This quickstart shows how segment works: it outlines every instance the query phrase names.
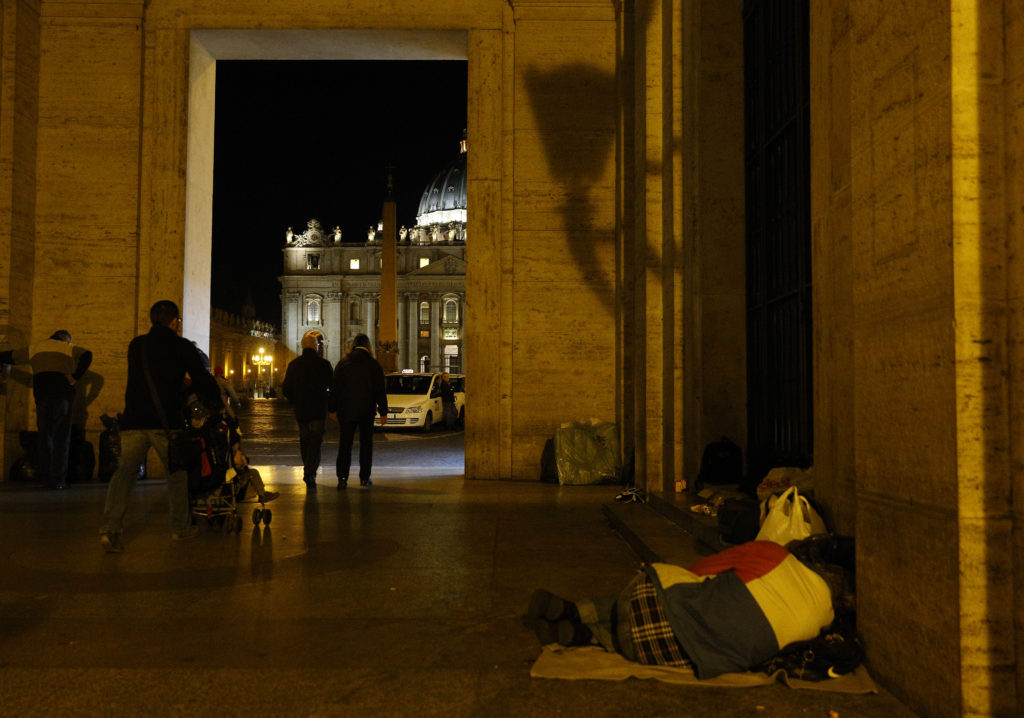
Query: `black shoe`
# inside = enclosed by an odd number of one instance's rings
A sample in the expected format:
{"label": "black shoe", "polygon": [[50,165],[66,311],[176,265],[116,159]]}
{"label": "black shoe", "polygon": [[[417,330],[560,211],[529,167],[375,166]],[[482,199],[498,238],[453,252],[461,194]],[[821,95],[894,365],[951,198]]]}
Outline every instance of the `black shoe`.
{"label": "black shoe", "polygon": [[557,622],[557,643],[564,646],[582,646],[591,644],[592,633],[589,628],[577,619],[575,620],[565,619]]}
{"label": "black shoe", "polygon": [[557,622],[563,619],[579,619],[579,614],[576,605],[572,602],[557,596],[543,589],[538,589],[531,597],[530,603],[525,617],[529,619],[544,619],[548,621]]}
{"label": "black shoe", "polygon": [[317,485],[315,479],[304,479],[304,483],[306,484],[308,490],[317,490]]}
{"label": "black shoe", "polygon": [[544,646],[558,643],[558,624],[541,619],[529,622],[532,626],[539,642],[541,646]]}
{"label": "black shoe", "polygon": [[348,480],[347,478],[340,478],[339,476],[337,487],[338,490],[343,490],[347,488],[347,484]]}
{"label": "black shoe", "polygon": [[373,485],[372,484],[372,480],[368,479],[360,479],[360,486],[363,488],[368,488]]}

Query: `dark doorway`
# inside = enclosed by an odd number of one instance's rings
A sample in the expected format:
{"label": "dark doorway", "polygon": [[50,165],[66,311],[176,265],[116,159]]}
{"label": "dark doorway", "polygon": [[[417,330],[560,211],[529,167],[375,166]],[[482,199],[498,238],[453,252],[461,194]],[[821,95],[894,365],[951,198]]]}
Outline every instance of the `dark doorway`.
{"label": "dark doorway", "polygon": [[760,478],[773,466],[810,466],[813,462],[811,277],[808,0],[748,0],[744,6],[747,317],[748,383],[748,471],[751,477]]}

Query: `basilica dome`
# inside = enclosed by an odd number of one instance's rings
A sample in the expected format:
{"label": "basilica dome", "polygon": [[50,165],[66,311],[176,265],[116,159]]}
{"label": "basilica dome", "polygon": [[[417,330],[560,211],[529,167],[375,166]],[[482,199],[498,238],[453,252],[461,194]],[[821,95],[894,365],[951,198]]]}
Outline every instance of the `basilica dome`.
{"label": "basilica dome", "polygon": [[457,229],[462,239],[466,220],[467,197],[466,174],[466,142],[462,141],[459,155],[438,172],[424,190],[416,216],[416,224],[418,228],[429,232],[434,229],[448,230]]}

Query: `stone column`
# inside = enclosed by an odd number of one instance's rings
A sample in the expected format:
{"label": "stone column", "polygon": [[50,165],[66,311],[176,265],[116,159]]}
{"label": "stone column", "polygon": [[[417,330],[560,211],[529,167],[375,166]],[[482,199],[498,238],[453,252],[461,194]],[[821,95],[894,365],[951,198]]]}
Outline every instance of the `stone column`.
{"label": "stone column", "polygon": [[365,332],[369,339],[371,347],[376,347],[376,295],[368,293],[363,296],[364,322]]}
{"label": "stone column", "polygon": [[408,361],[409,352],[408,339],[408,333],[406,329],[406,324],[408,316],[407,307],[404,293],[398,297],[397,306],[397,335],[396,339],[398,343],[398,364],[397,368],[399,371],[409,366]]}
{"label": "stone column", "polygon": [[419,371],[419,352],[418,348],[419,330],[419,297],[417,293],[409,294],[408,309],[409,322],[408,327],[409,349],[409,367],[415,370]]}
{"label": "stone column", "polygon": [[323,313],[322,332],[325,337],[325,347],[324,358],[328,359],[332,364],[336,364],[343,352],[343,346],[340,335],[343,322],[343,312],[346,305],[342,301],[342,294],[338,292],[327,292],[325,298]]}
{"label": "stone column", "polygon": [[430,361],[431,365],[427,371],[438,371],[441,365],[440,344],[440,334],[441,330],[440,313],[440,295],[436,294],[432,294],[430,298]]}

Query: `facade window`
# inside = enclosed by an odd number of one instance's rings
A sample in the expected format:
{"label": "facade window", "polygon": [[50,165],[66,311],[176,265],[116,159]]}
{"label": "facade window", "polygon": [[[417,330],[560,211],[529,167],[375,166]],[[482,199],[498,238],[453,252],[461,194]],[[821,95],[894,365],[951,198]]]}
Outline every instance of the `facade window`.
{"label": "facade window", "polygon": [[349,270],[360,270],[360,259],[356,258],[349,259]]}
{"label": "facade window", "polygon": [[320,270],[320,254],[306,254],[307,264],[307,270]]}
{"label": "facade window", "polygon": [[459,332],[458,328],[453,327],[449,328],[443,328],[443,340],[458,340],[459,336]]}
{"label": "facade window", "polygon": [[321,320],[321,300],[318,298],[308,298],[306,304],[306,324],[320,324]]}
{"label": "facade window", "polygon": [[349,309],[349,315],[350,321],[359,321],[360,317],[360,309],[358,301],[354,300],[350,302]]}
{"label": "facade window", "polygon": [[427,257],[420,257],[419,260],[419,267],[421,268],[429,265],[431,260]]}
{"label": "facade window", "polygon": [[430,320],[430,306],[428,302],[420,302],[420,309],[419,313],[420,317],[420,324],[429,324]]}
{"label": "facade window", "polygon": [[456,323],[459,321],[458,300],[454,298],[447,298],[444,303],[443,320],[446,323]]}
{"label": "facade window", "polygon": [[430,331],[427,329],[423,330],[420,330],[420,337],[423,338],[429,338],[430,336]]}

